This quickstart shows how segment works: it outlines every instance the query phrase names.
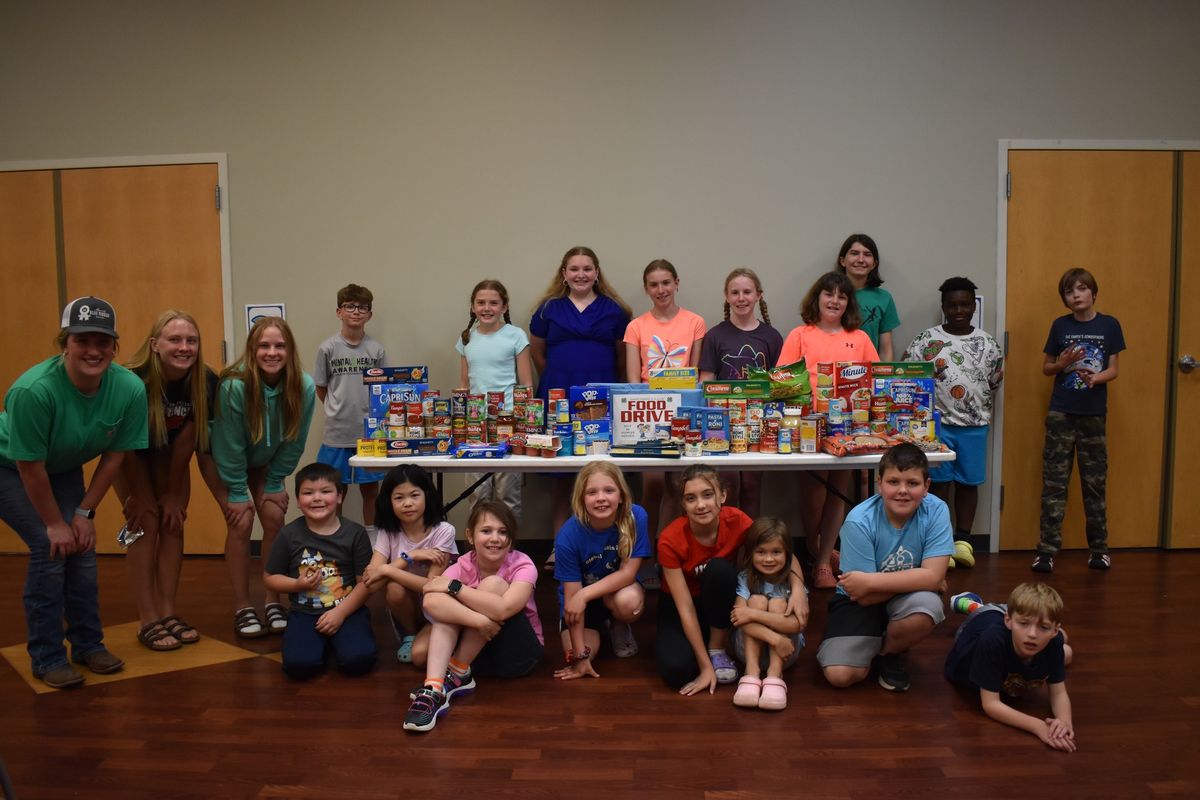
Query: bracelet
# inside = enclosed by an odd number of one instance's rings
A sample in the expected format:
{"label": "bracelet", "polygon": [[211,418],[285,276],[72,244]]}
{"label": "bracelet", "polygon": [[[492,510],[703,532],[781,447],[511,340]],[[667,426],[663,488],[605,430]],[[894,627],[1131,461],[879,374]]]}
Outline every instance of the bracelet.
{"label": "bracelet", "polygon": [[567,666],[572,666],[575,664],[590,660],[592,656],[592,651],[590,647],[586,647],[576,656],[573,650],[567,650],[565,654],[565,658]]}

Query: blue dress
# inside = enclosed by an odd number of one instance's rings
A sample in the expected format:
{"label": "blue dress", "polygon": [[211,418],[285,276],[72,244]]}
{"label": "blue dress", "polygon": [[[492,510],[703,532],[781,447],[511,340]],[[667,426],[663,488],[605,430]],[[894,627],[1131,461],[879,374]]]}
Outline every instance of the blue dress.
{"label": "blue dress", "polygon": [[563,388],[595,382],[615,382],[624,378],[617,374],[616,345],[622,342],[629,317],[613,299],[599,294],[581,313],[568,296],[547,301],[535,311],[529,326],[530,334],[546,341],[546,366],[537,386],[537,395],[546,400],[549,388]]}

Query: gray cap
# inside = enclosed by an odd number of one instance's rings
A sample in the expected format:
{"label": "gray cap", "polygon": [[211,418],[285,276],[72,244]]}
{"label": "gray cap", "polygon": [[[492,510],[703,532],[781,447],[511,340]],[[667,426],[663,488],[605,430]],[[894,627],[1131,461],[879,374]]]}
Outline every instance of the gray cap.
{"label": "gray cap", "polygon": [[64,308],[61,323],[61,327],[71,334],[87,333],[92,332],[110,335],[115,339],[119,338],[116,330],[114,309],[107,301],[93,296],[86,296],[73,301]]}

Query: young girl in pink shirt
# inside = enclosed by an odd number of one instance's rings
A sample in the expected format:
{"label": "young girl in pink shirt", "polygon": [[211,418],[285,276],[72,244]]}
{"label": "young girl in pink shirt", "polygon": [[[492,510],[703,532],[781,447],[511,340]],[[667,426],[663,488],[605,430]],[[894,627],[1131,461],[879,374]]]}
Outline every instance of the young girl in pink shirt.
{"label": "young girl in pink shirt", "polygon": [[[801,303],[801,316],[805,324],[792,330],[785,339],[778,364],[790,364],[804,358],[815,395],[814,377],[818,363],[844,361],[876,362],[879,357],[867,334],[859,328],[861,319],[853,285],[846,276],[837,272],[823,274],[813,285]],[[831,563],[839,530],[846,513],[845,504],[837,495],[827,489],[825,483],[844,494],[849,484],[850,470],[808,471],[801,474],[800,497],[801,518],[805,529],[806,546],[815,559],[812,584],[819,589],[835,588],[836,581]]]}
{"label": "young girl in pink shirt", "polygon": [[[651,369],[699,366],[703,338],[706,332],[706,325],[700,316],[681,307],[675,302],[680,283],[676,268],[664,258],[649,262],[643,273],[644,290],[653,302],[651,310],[631,321],[624,334],[626,379],[631,383],[648,382]],[[652,538],[657,536],[660,521],[673,519],[678,513],[674,496],[668,496],[664,472],[645,472],[643,476],[642,504],[649,516],[649,530]]]}

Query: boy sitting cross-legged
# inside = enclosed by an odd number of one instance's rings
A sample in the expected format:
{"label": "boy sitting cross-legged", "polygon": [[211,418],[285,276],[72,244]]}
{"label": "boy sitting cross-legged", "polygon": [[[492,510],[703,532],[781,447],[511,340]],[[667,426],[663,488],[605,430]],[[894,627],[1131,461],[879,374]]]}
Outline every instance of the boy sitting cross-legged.
{"label": "boy sitting cross-legged", "polygon": [[[1065,668],[1071,663],[1072,652],[1060,623],[1063,606],[1062,599],[1054,589],[1042,583],[1023,583],[1015,588],[1005,604],[983,604],[978,595],[967,593],[955,595],[950,604],[957,611],[971,615],[956,631],[954,644],[945,661],[944,677],[956,685],[978,690],[983,710],[990,718],[1033,734],[1051,748],[1072,753],[1076,748],[1070,703],[1065,684]],[[1019,698],[1043,685],[1047,687],[1053,716],[1045,719],[1018,711],[1001,700]]]}
{"label": "boy sitting cross-legged", "polygon": [[841,576],[829,604],[826,630],[816,658],[826,678],[834,687],[848,687],[867,678],[875,664],[880,685],[891,691],[907,691],[911,683],[900,656],[927,636],[944,618],[943,603],[938,593],[954,548],[947,504],[929,492],[930,483],[927,458],[917,446],[907,443],[896,446],[883,455],[878,468],[879,493],[852,509],[841,529]]}

